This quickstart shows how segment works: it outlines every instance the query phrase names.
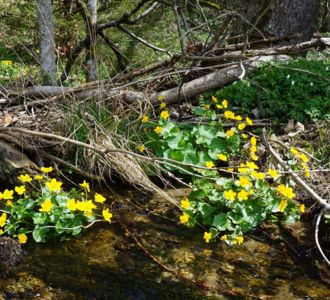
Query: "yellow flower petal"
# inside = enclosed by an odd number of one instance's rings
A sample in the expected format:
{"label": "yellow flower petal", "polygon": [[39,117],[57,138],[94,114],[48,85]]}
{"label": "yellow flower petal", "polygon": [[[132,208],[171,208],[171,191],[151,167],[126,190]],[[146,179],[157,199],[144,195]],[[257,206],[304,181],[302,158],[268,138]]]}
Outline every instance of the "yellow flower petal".
{"label": "yellow flower petal", "polygon": [[25,244],[27,241],[27,236],[24,234],[20,234],[19,233],[18,238],[20,244]]}
{"label": "yellow flower petal", "polygon": [[210,243],[209,242],[212,237],[212,233],[210,232],[204,232],[204,236],[203,237],[206,243]]}

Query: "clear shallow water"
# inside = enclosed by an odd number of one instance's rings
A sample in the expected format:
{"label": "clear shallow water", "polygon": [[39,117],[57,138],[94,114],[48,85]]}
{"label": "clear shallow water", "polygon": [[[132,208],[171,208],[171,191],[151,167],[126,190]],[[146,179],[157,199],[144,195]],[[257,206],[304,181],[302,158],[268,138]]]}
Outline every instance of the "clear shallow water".
{"label": "clear shallow water", "polygon": [[[202,240],[202,232],[198,229],[190,229],[160,217],[132,211],[130,207],[120,207],[115,213],[127,229],[133,233],[140,245],[126,233],[118,223],[109,225],[104,224],[93,228],[78,238],[66,242],[41,245],[31,244],[26,247],[27,252],[22,262],[7,279],[0,279],[0,299],[135,299],[256,299],[330,299],[330,286],[323,280],[328,274],[320,275],[315,265],[297,254],[284,243],[271,241],[264,236],[256,239],[251,237],[241,246],[230,247],[222,243],[205,244]],[[273,228],[268,228],[269,236],[277,231]]]}

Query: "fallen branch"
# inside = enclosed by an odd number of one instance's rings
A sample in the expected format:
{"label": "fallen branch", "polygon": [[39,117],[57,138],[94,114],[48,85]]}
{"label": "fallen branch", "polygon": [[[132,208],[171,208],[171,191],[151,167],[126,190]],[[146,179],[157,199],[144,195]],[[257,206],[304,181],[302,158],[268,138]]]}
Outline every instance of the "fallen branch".
{"label": "fallen branch", "polygon": [[5,140],[16,145],[17,146],[26,150],[35,152],[40,156],[46,158],[59,164],[70,169],[80,176],[91,179],[92,180],[101,182],[105,179],[101,176],[97,176],[89,173],[57,157],[42,150],[36,148],[27,144],[23,144],[16,139],[13,138],[8,136],[9,135],[0,134],[0,138]]}
{"label": "fallen branch", "polygon": [[[326,200],[321,197],[303,180],[298,174],[293,172],[294,173],[289,173],[292,177],[295,182],[297,183],[304,189],[318,202],[324,207],[328,209],[330,209],[330,205]],[[265,146],[274,157],[285,170],[290,171],[292,171],[290,169],[280,156],[273,148],[269,143],[266,138],[265,129],[263,129],[262,134],[262,140]]]}
{"label": "fallen branch", "polygon": [[318,249],[323,258],[330,267],[330,261],[327,257],[323,251],[319,242],[318,234],[319,232],[319,228],[320,222],[322,218],[326,213],[328,210],[327,208],[323,208],[319,214],[316,221],[315,228],[315,241]]}
{"label": "fallen branch", "polygon": [[[156,92],[149,95],[141,92],[125,89],[125,86],[117,87],[109,90],[107,86],[101,86],[84,89],[78,88],[69,88],[64,90],[62,87],[58,87],[58,95],[52,97],[55,99],[49,99],[55,101],[60,100],[62,96],[72,94],[78,99],[82,100],[94,97],[101,98],[109,100],[118,98],[127,103],[132,104],[142,100],[148,98],[153,105],[159,105],[158,97],[162,96],[167,104],[174,104],[184,100],[188,100],[201,94],[206,91],[217,88],[222,87],[239,79],[242,72],[241,63],[235,63],[230,66],[208,74],[183,84],[182,86],[160,92]],[[249,73],[263,64],[272,61],[285,61],[289,59],[289,56],[265,56],[255,57],[243,62],[246,73]],[[30,96],[35,95],[39,95],[42,88],[41,86],[37,93],[33,91],[29,92]],[[43,90],[44,93],[47,90]],[[129,83],[126,87],[130,85]]]}

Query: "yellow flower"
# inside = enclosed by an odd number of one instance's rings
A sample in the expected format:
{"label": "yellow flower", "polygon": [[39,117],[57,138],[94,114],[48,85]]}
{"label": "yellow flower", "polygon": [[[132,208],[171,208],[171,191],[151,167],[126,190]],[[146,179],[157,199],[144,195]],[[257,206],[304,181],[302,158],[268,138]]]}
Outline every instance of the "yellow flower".
{"label": "yellow flower", "polygon": [[165,110],[161,112],[160,117],[165,120],[169,118],[170,115],[168,111],[166,110]]}
{"label": "yellow flower", "polygon": [[206,163],[205,161],[205,166],[208,168],[213,168],[215,166],[213,162],[211,161],[207,161]]}
{"label": "yellow flower", "polygon": [[240,176],[239,179],[239,186],[246,188],[252,186],[252,183],[251,183],[249,178],[245,176]]}
{"label": "yellow flower", "polygon": [[263,180],[265,178],[266,174],[261,172],[257,172],[253,170],[251,173],[251,174],[255,179],[259,180]]}
{"label": "yellow flower", "polygon": [[162,127],[158,126],[153,130],[158,134],[161,134],[163,129]]}
{"label": "yellow flower", "polygon": [[13,195],[14,191],[12,190],[5,189],[5,190],[2,195],[3,199],[6,200],[11,200],[13,199]]}
{"label": "yellow flower", "polygon": [[228,168],[228,171],[233,172],[234,170],[234,168]]}
{"label": "yellow flower", "polygon": [[184,212],[180,217],[180,222],[183,224],[188,223],[190,216],[186,213]]}
{"label": "yellow flower", "polygon": [[106,198],[101,194],[96,193],[94,197],[95,202],[100,203],[104,203],[106,200]]}
{"label": "yellow flower", "polygon": [[311,175],[309,170],[305,170],[305,173],[304,173],[307,178],[310,178]]}
{"label": "yellow flower", "polygon": [[301,204],[299,209],[301,213],[305,213],[305,205],[303,204]]}
{"label": "yellow flower", "polygon": [[137,150],[141,152],[144,152],[145,151],[145,147],[142,145],[141,145],[137,147]]}
{"label": "yellow flower", "polygon": [[242,174],[247,173],[249,172],[249,168],[243,163],[241,163],[239,169],[238,167],[238,172]]}
{"label": "yellow flower", "polygon": [[242,133],[241,136],[245,139],[249,138],[248,137],[248,135],[244,133]]}
{"label": "yellow flower", "polygon": [[236,117],[235,115],[235,120],[240,121],[242,121],[243,117],[239,115],[237,115]]}
{"label": "yellow flower", "polygon": [[159,95],[157,99],[159,99],[157,100],[161,102],[166,98],[164,96],[160,95]]}
{"label": "yellow flower", "polygon": [[231,130],[227,130],[226,133],[227,137],[231,137],[236,134],[235,133],[234,131],[230,129]]}
{"label": "yellow flower", "polygon": [[298,156],[300,154],[298,150],[294,148],[290,148],[290,151],[293,155]]}
{"label": "yellow flower", "polygon": [[213,95],[211,99],[213,101],[211,102],[218,103],[218,99],[214,96]]}
{"label": "yellow flower", "polygon": [[224,241],[228,240],[228,236],[227,235],[223,235],[223,237],[222,235],[220,239],[223,241]]}
{"label": "yellow flower", "polygon": [[6,205],[9,206],[13,206],[13,202],[11,200],[7,200]]}
{"label": "yellow flower", "polygon": [[287,187],[283,184],[282,184],[277,187],[277,191],[284,196],[290,199],[293,199],[295,197],[295,193],[293,191],[292,187]]}
{"label": "yellow flower", "polygon": [[94,209],[96,209],[96,207],[94,203],[90,200],[86,201],[78,201],[76,204],[76,209],[78,209],[79,211],[86,212],[84,213],[88,216],[91,216],[93,208]]}
{"label": "yellow flower", "polygon": [[256,137],[253,136],[250,140],[250,142],[252,146],[256,146],[257,142],[257,141]]}
{"label": "yellow flower", "polygon": [[180,206],[184,209],[189,209],[190,205],[190,202],[188,198],[184,198],[186,199],[181,200]]}
{"label": "yellow flower", "polygon": [[245,191],[246,190],[242,190],[237,194],[237,198],[240,200],[248,200],[249,192]]}
{"label": "yellow flower", "polygon": [[246,125],[245,123],[241,123],[239,124],[238,125],[238,129],[241,130],[245,130],[243,129],[247,126]]}
{"label": "yellow flower", "polygon": [[256,153],[258,149],[256,145],[251,145],[250,149],[250,153],[253,154],[255,154]]}
{"label": "yellow flower", "polygon": [[210,232],[204,232],[204,236],[203,237],[206,243],[210,243],[209,242],[212,237],[212,233]]}
{"label": "yellow flower", "polygon": [[43,175],[35,175],[34,178],[35,180],[40,181],[43,179]]}
{"label": "yellow flower", "polygon": [[111,222],[111,219],[113,216],[111,212],[110,213],[108,207],[107,209],[103,209],[102,214],[103,217],[105,221],[110,222]]}
{"label": "yellow flower", "polygon": [[251,126],[253,125],[253,121],[248,117],[246,117],[246,123]]}
{"label": "yellow flower", "polygon": [[268,172],[269,175],[276,180],[279,176],[278,171],[277,170],[269,169]]}
{"label": "yellow flower", "polygon": [[225,199],[230,200],[235,200],[235,198],[237,194],[232,190],[227,190],[229,191],[225,191],[224,194]]}
{"label": "yellow flower", "polygon": [[12,65],[12,61],[10,60],[3,60],[0,62],[4,65]]}
{"label": "yellow flower", "polygon": [[308,163],[309,162],[309,158],[304,154],[299,154],[298,156],[304,163]]}
{"label": "yellow flower", "polygon": [[251,159],[255,161],[258,161],[259,157],[257,155],[253,154],[251,154]]}
{"label": "yellow flower", "polygon": [[246,166],[250,168],[251,169],[256,170],[254,169],[259,169],[259,167],[253,162],[251,162],[247,161],[246,164]]}
{"label": "yellow flower", "polygon": [[62,182],[57,181],[56,179],[52,179],[51,181],[46,182],[46,184],[45,184],[47,187],[51,192],[59,192],[61,189]]}
{"label": "yellow flower", "polygon": [[19,195],[23,195],[24,194],[26,190],[24,185],[20,186],[16,186],[15,189],[16,193]]}
{"label": "yellow flower", "polygon": [[75,199],[69,199],[67,202],[67,207],[70,211],[74,211],[78,208],[77,207]]}
{"label": "yellow flower", "polygon": [[166,103],[164,102],[163,101],[160,105],[161,110],[162,109],[166,107]]}
{"label": "yellow flower", "polygon": [[206,104],[203,106],[205,110],[209,110],[210,109],[210,105],[208,104]]}
{"label": "yellow flower", "polygon": [[142,123],[147,123],[149,121],[149,117],[146,115],[144,115],[142,119]]}
{"label": "yellow flower", "polygon": [[242,244],[244,241],[244,240],[243,236],[238,236],[236,239],[238,245]]}
{"label": "yellow flower", "polygon": [[279,203],[279,208],[280,212],[284,212],[284,211],[287,206],[287,200],[281,200],[280,205]]}
{"label": "yellow flower", "polygon": [[44,173],[49,173],[53,171],[53,167],[41,167],[40,170]]}
{"label": "yellow flower", "polygon": [[88,193],[90,192],[90,188],[89,183],[84,180],[83,183],[80,184],[81,187],[85,189]]}
{"label": "yellow flower", "polygon": [[228,159],[227,155],[221,154],[217,154],[218,159],[223,161],[227,161]]}
{"label": "yellow flower", "polygon": [[6,213],[2,213],[1,217],[0,218],[0,227],[3,227],[5,225],[7,218],[7,214]]}
{"label": "yellow flower", "polygon": [[41,202],[41,208],[38,210],[41,212],[48,212],[52,209],[53,205],[50,199],[46,199],[42,204]]}
{"label": "yellow flower", "polygon": [[224,107],[222,105],[218,104],[216,104],[216,108],[218,109],[222,109]]}
{"label": "yellow flower", "polygon": [[24,234],[20,234],[19,233],[18,238],[20,244],[25,244],[27,241],[27,236]]}
{"label": "yellow flower", "polygon": [[235,114],[231,111],[225,111],[224,113],[224,117],[227,119],[235,119]]}
{"label": "yellow flower", "polygon": [[4,234],[3,233],[3,230],[1,228],[0,230],[0,235]]}
{"label": "yellow flower", "polygon": [[222,105],[226,110],[228,107],[228,100],[224,99],[221,104],[222,104]]}
{"label": "yellow flower", "polygon": [[27,174],[23,174],[18,177],[18,178],[21,182],[26,183],[28,183],[32,181],[32,178]]}

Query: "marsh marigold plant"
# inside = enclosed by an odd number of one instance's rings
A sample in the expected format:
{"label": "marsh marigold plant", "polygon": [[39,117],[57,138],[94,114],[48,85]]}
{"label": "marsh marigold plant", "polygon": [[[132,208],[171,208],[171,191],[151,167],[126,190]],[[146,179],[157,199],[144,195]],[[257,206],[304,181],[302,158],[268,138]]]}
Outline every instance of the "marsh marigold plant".
{"label": "marsh marigold plant", "polygon": [[[304,212],[305,208],[296,203],[294,189],[288,177],[279,171],[271,168],[263,170],[260,161],[258,137],[249,132],[249,127],[253,125],[253,120],[247,116],[242,116],[231,110],[229,101],[213,97],[194,108],[193,113],[202,120],[200,125],[177,122],[169,118],[170,109],[161,112],[157,121],[141,122],[148,139],[144,145],[153,151],[156,156],[172,160],[168,164],[164,162],[164,167],[173,172],[187,175],[191,180],[192,190],[188,197],[181,200],[180,205],[182,212],[179,218],[179,223],[191,227],[198,223],[209,229],[204,234],[203,238],[206,243],[218,239],[232,245],[244,243],[244,234],[257,226],[263,221],[271,218],[283,218],[288,222],[293,222],[299,219],[299,214]],[[308,165],[308,157],[300,151],[293,148],[290,153],[291,158],[299,168],[305,172],[306,178],[309,174]]]}
{"label": "marsh marigold plant", "polygon": [[12,190],[6,189],[0,193],[0,234],[14,237],[22,244],[26,243],[31,236],[37,242],[44,242],[51,239],[58,239],[62,240],[77,235],[84,229],[99,221],[111,222],[112,214],[103,204],[106,202],[106,197],[98,193],[90,194],[90,187],[88,182],[84,181],[80,185],[82,190],[71,189],[70,191],[65,191],[62,186],[62,182],[50,177],[50,173],[53,171],[53,167],[44,167],[40,169],[42,173],[32,177],[28,174],[23,174],[18,177],[21,184],[13,188]]}

